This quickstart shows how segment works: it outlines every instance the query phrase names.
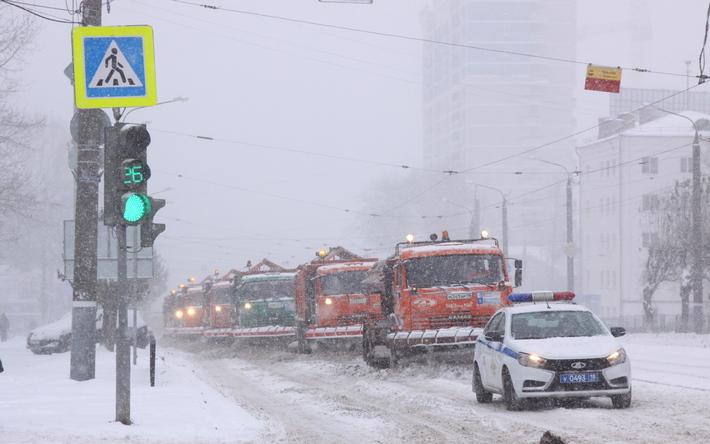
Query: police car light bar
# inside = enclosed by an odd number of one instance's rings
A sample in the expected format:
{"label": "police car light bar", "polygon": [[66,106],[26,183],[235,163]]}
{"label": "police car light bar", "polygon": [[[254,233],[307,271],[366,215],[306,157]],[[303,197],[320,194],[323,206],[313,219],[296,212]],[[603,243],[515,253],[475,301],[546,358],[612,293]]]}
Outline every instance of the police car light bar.
{"label": "police car light bar", "polygon": [[508,300],[513,303],[546,301],[560,301],[564,300],[569,301],[573,300],[576,295],[572,292],[567,291],[563,292],[539,291],[533,291],[535,292],[521,293],[513,293],[508,296]]}

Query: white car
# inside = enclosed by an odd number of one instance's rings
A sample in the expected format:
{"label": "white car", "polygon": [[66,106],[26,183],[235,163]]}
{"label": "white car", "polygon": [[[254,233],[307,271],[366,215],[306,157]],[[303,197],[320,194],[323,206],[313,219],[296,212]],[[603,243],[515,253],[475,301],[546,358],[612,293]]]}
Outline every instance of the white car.
{"label": "white car", "polygon": [[629,359],[625,351],[615,338],[626,334],[622,327],[607,328],[589,309],[571,302],[575,295],[570,292],[534,292],[513,294],[508,299],[515,304],[498,310],[485,326],[483,333],[477,339],[474,355],[473,386],[477,401],[481,403],[491,402],[493,393],[502,394],[508,410],[520,410],[527,398],[569,398],[610,397],[614,408],[628,408],[631,402],[631,371]]}

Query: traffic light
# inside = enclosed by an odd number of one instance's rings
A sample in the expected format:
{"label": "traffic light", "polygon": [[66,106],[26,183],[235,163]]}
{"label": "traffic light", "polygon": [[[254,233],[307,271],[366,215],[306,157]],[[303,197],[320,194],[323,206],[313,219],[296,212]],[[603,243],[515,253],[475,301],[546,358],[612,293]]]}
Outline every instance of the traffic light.
{"label": "traffic light", "polygon": [[141,225],[141,245],[145,247],[152,246],[154,240],[165,228],[165,224],[153,224],[153,217],[158,210],[165,206],[165,199],[155,199],[148,195],[147,184],[151,174],[147,159],[147,147],[151,141],[150,135],[145,125],[123,124],[119,123],[107,130],[106,139],[105,166],[104,176],[105,180],[104,221],[105,225]]}

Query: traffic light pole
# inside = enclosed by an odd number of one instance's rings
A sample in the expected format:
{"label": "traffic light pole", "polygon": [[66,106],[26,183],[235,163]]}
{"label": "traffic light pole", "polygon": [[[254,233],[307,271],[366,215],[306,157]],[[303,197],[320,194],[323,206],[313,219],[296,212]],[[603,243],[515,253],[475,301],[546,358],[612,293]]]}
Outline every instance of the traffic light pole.
{"label": "traffic light pole", "polygon": [[118,290],[118,338],[116,346],[116,421],[127,425],[131,424],[130,415],[130,342],[128,335],[128,291],[127,268],[127,250],[126,225],[120,223],[115,226],[118,250],[117,284]]}
{"label": "traffic light pole", "polygon": [[[96,332],[97,248],[99,167],[100,132],[96,131],[96,123],[90,119],[78,119],[78,160],[75,174],[76,182],[75,217],[75,253],[72,314],[72,334],[70,364],[70,378],[79,382],[95,378]],[[83,0],[82,19],[84,25],[101,26],[101,0]]]}

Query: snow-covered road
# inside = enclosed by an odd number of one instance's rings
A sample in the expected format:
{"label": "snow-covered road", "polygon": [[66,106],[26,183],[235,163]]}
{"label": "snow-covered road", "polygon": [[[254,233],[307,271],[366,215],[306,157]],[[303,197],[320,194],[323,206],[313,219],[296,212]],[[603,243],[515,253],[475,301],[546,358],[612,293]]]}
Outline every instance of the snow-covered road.
{"label": "snow-covered road", "polygon": [[165,359],[190,359],[199,378],[236,402],[267,424],[257,441],[268,442],[329,443],[338,442],[427,443],[431,442],[514,443],[535,443],[546,429],[564,437],[570,443],[710,443],[710,422],[706,419],[710,405],[710,337],[687,335],[632,335],[622,339],[632,361],[634,380],[634,402],[629,410],[614,410],[608,399],[594,399],[579,406],[568,408],[546,406],[523,412],[507,412],[499,399],[488,405],[476,404],[470,388],[470,364],[410,362],[407,366],[389,370],[371,370],[358,357],[346,354],[322,353],[306,356],[293,355],[282,351],[229,348],[185,351],[167,350]]}

